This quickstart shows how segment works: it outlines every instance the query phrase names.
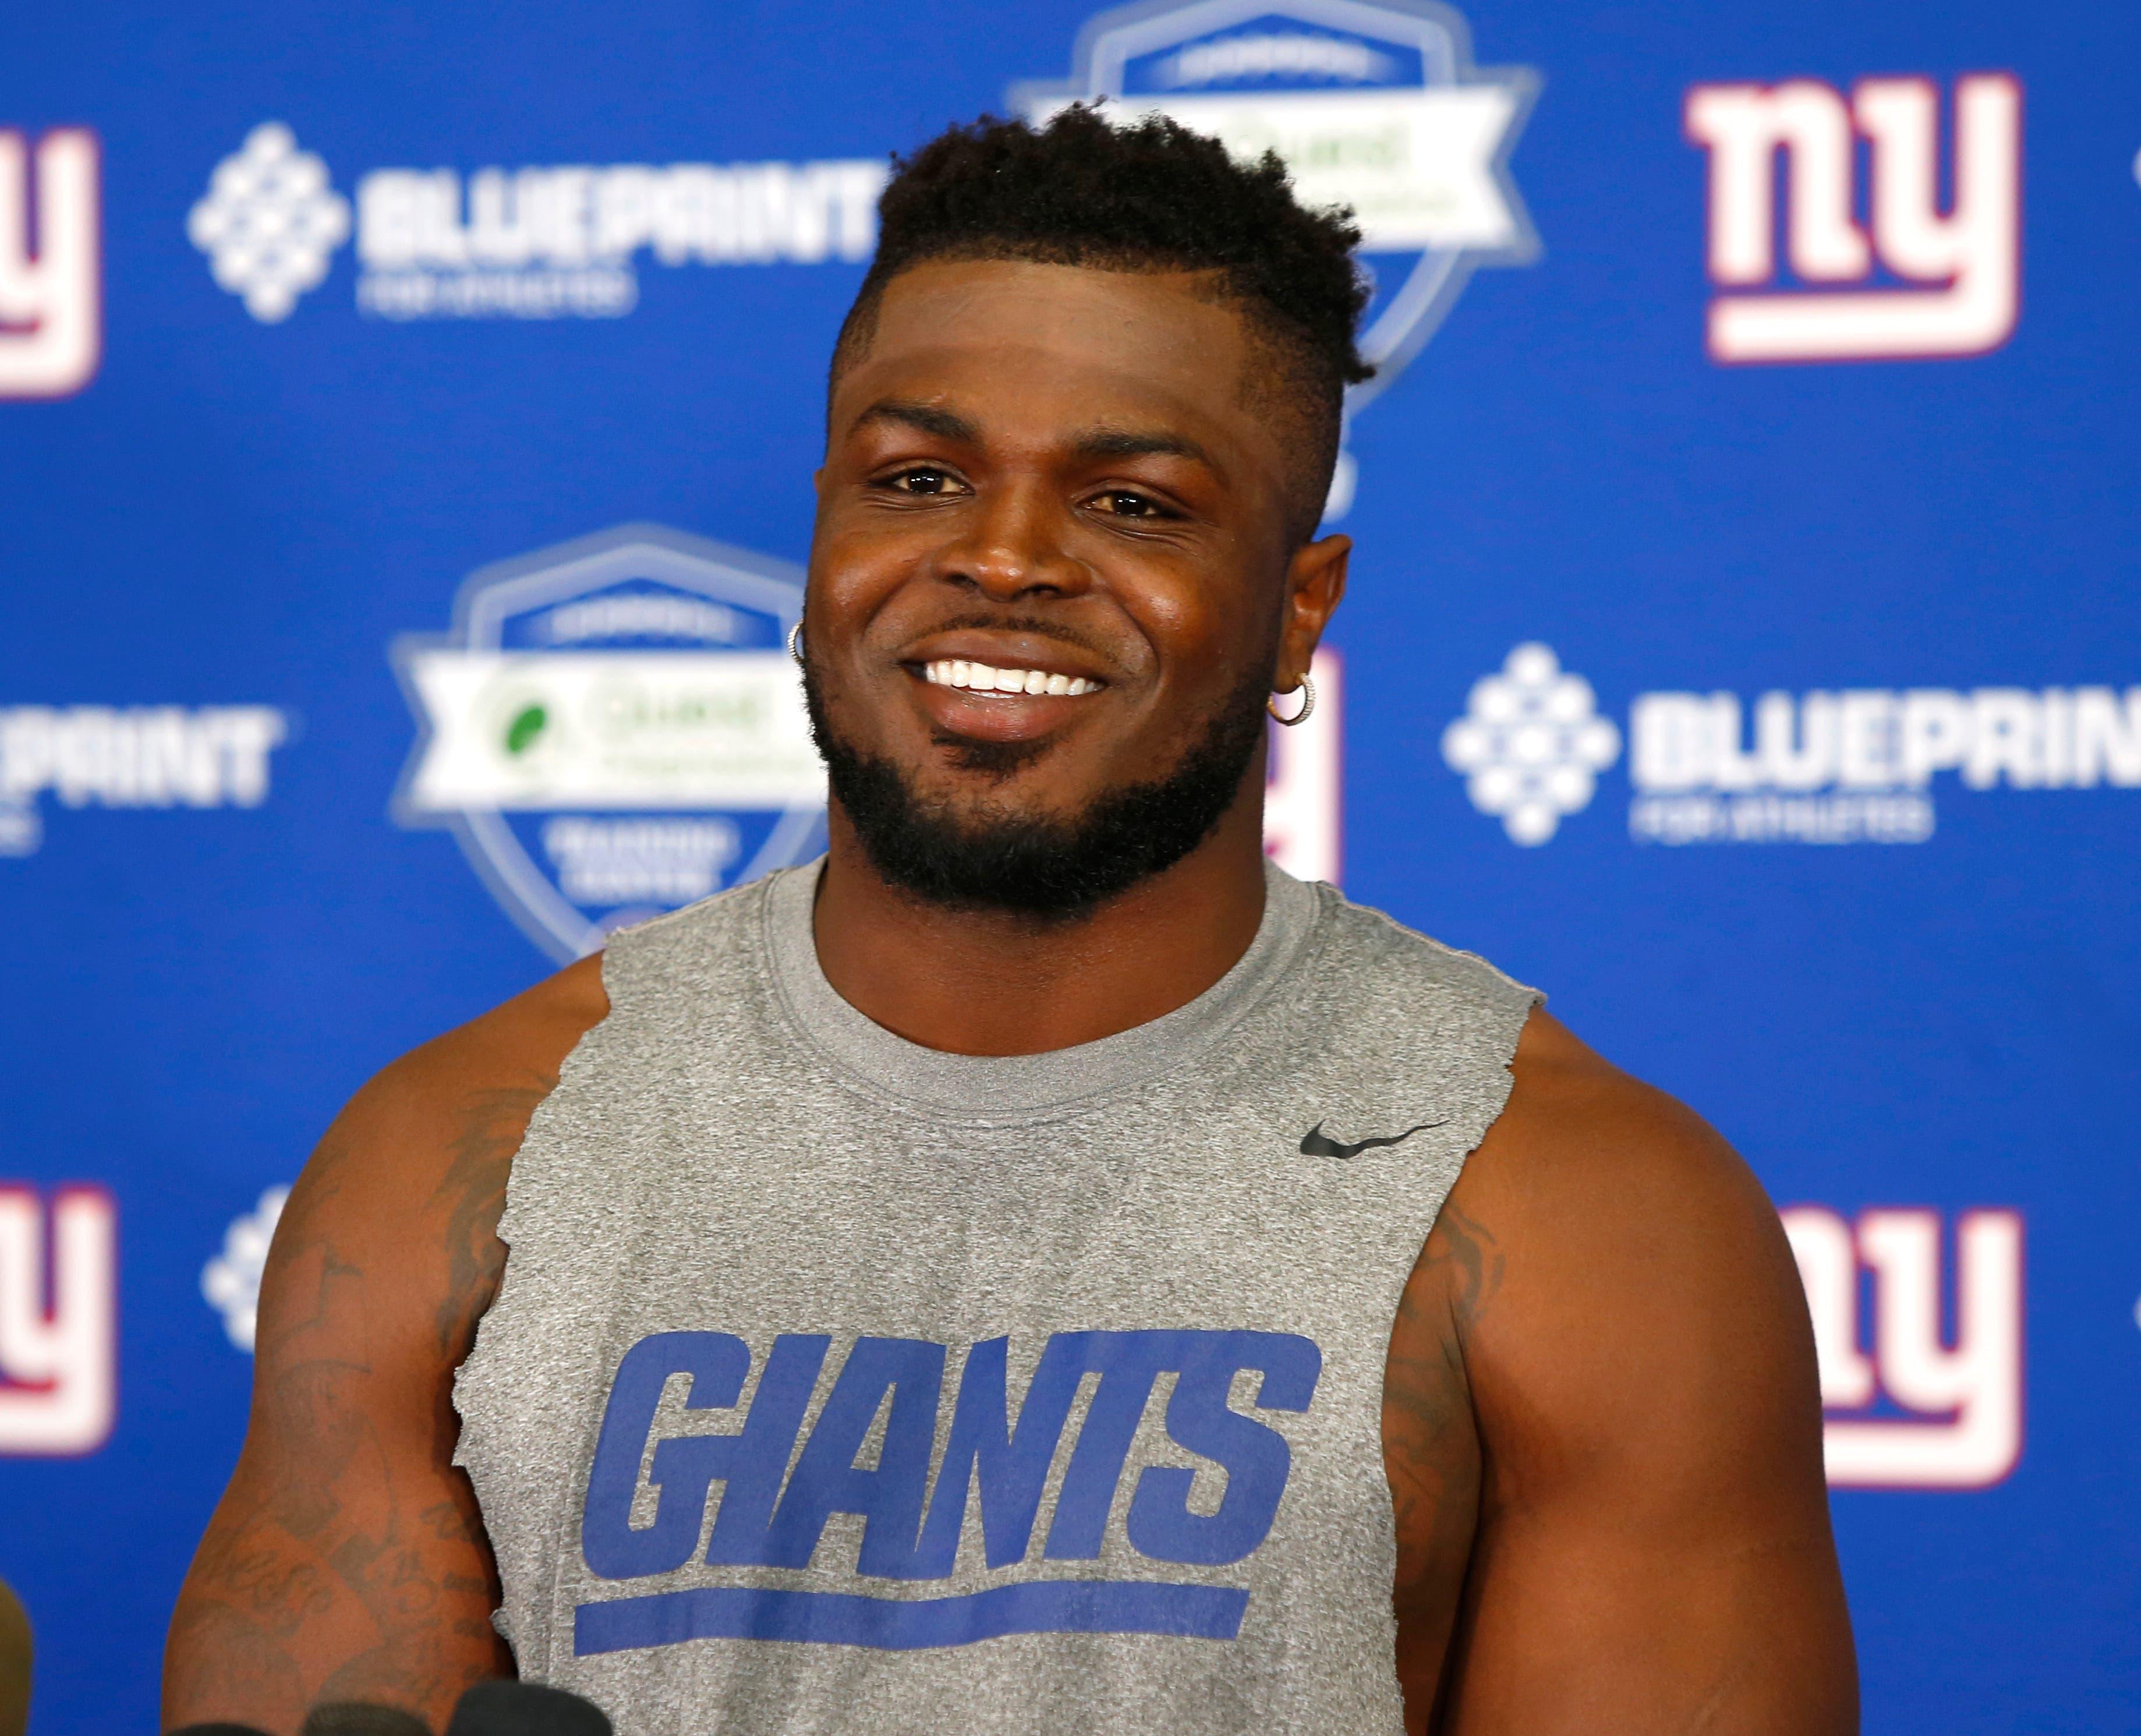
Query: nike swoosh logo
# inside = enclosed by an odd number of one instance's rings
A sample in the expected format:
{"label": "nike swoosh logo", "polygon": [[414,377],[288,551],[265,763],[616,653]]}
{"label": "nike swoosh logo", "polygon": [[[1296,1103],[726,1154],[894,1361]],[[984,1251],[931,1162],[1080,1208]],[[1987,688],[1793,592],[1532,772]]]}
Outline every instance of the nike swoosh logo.
{"label": "nike swoosh logo", "polygon": [[1372,1137],[1349,1144],[1336,1141],[1323,1134],[1320,1122],[1302,1137],[1298,1149],[1305,1156],[1350,1159],[1371,1148],[1395,1146],[1420,1132],[1445,1125],[1442,1121],[1420,1124],[1394,1137]]}

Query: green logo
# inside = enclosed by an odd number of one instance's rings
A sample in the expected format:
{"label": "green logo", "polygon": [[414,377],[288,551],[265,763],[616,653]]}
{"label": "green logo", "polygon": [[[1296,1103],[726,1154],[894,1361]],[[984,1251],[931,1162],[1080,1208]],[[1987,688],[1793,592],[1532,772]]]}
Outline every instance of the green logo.
{"label": "green logo", "polygon": [[528,750],[549,724],[546,708],[540,703],[531,703],[520,709],[513,718],[505,732],[504,743],[508,756],[518,757]]}

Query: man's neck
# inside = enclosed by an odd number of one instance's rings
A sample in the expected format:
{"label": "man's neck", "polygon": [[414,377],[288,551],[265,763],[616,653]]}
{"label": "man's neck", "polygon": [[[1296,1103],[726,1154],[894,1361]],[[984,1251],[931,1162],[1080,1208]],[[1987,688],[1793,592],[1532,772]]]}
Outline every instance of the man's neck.
{"label": "man's neck", "polygon": [[1248,950],[1262,918],[1265,896],[1260,792],[1246,790],[1213,834],[1182,861],[1081,917],[1053,921],[935,905],[886,882],[837,808],[831,814],[830,849],[815,902],[815,935],[819,963],[832,988],[866,1017],[910,1042],[948,1053],[997,1056],[1036,1053],[1097,1040],[1158,1018],[1193,1000],[1218,981]]}

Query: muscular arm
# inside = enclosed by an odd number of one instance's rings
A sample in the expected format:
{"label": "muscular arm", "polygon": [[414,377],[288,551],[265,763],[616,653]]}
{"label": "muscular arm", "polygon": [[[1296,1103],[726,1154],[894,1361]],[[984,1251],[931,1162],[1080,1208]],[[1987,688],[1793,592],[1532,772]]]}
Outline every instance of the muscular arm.
{"label": "muscular arm", "polygon": [[1542,1013],[1526,1029],[1509,1107],[1469,1164],[1407,1289],[1386,1377],[1385,1440],[1400,1524],[1400,1665],[1410,1730],[1451,1736],[1558,1736],[1605,1730],[1756,1736],[1843,1736],[1857,1729],[1855,1665],[1823,1482],[1818,1382],[1804,1300],[1777,1216],[1746,1168],[1699,1118],[1611,1068]]}
{"label": "muscular arm", "polygon": [[316,1151],[286,1206],[263,1281],[253,1405],[244,1451],[180,1595],[166,1654],[165,1724],[223,1719],[292,1733],[316,1700],[364,1699],[400,1705],[439,1724],[471,1680],[512,1673],[512,1660],[489,1624],[498,1601],[496,1572],[467,1477],[450,1463],[458,1430],[450,1381],[498,1285],[506,1252],[495,1235],[511,1158],[567,1050],[606,1009],[592,960],[394,1064],[358,1093]]}

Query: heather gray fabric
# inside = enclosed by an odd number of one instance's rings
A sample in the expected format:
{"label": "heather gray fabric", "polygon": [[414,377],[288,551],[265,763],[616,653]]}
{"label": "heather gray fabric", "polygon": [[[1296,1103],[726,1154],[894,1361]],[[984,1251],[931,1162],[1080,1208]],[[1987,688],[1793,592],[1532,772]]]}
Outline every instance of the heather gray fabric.
{"label": "heather gray fabric", "polygon": [[462,1444],[504,1586],[500,1622],[527,1678],[570,1688],[603,1704],[624,1736],[723,1732],[1400,1735],[1391,1600],[1395,1542],[1379,1432],[1383,1368],[1399,1293],[1460,1166],[1506,1102],[1515,1040],[1536,996],[1481,963],[1272,869],[1259,934],[1228,976],[1174,1014],[1101,1042],[1037,1057],[975,1059],[918,1048],[867,1021],[825,982],[811,937],[816,867],[793,870],[618,935],[604,963],[612,1011],[574,1049],[515,1159],[501,1235],[511,1250],[503,1288],[455,1383]]}

